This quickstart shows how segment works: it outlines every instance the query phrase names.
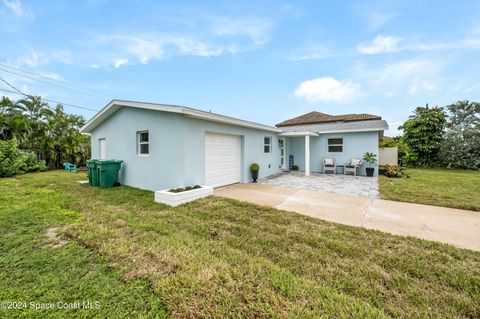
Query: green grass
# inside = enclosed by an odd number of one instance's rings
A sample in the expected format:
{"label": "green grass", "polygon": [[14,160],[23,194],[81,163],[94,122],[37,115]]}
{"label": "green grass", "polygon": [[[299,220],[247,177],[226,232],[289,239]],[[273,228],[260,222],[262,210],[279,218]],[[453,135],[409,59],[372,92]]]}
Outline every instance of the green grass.
{"label": "green grass", "polygon": [[[399,237],[380,232],[334,224],[292,213],[221,198],[211,197],[174,208],[154,203],[152,192],[125,187],[100,190],[75,183],[85,175],[60,172],[47,172],[0,180],[2,205],[0,223],[2,235],[0,261],[0,299],[45,300],[59,299],[78,300],[101,300],[103,313],[79,311],[79,316],[121,317],[136,311],[127,317],[163,315],[165,306],[170,316],[178,318],[268,318],[373,318],[480,318],[480,253],[419,239]],[[65,236],[72,241],[64,247],[50,248],[44,234],[45,228],[53,225],[66,225]],[[60,317],[69,313],[44,311],[42,315]]]}
{"label": "green grass", "polygon": [[379,183],[381,198],[390,200],[440,206],[471,210],[480,211],[480,171],[467,170],[433,169],[412,169],[405,170],[411,178],[389,178],[382,176],[379,179]]}
{"label": "green grass", "polygon": [[[27,302],[27,310],[0,309],[0,318],[62,318],[69,317],[88,318],[97,317],[101,318],[142,317],[168,317],[163,303],[153,292],[147,280],[137,279],[126,282],[119,271],[109,267],[104,257],[74,242],[55,249],[55,242],[45,236],[47,227],[68,225],[82,220],[82,214],[75,208],[74,199],[65,192],[61,192],[51,187],[58,173],[39,173],[26,175],[20,178],[0,179],[0,301]],[[58,309],[57,302],[72,303],[90,301],[100,309],[86,309],[78,311]],[[55,305],[55,309],[41,310],[30,309],[30,302],[40,305],[50,303]],[[72,184],[78,178],[71,176],[61,176]]]}

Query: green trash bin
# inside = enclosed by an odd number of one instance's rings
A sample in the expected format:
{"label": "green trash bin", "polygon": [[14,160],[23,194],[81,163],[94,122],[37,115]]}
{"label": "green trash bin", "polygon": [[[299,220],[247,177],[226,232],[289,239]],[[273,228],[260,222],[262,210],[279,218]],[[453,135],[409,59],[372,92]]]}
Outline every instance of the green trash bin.
{"label": "green trash bin", "polygon": [[98,160],[96,163],[98,172],[99,180],[99,188],[109,188],[114,186],[114,184],[118,182],[118,172],[120,169],[123,161],[117,160]]}
{"label": "green trash bin", "polygon": [[89,185],[94,187],[98,187],[99,185],[99,179],[98,175],[97,162],[99,160],[93,159],[87,162],[88,173],[89,177]]}

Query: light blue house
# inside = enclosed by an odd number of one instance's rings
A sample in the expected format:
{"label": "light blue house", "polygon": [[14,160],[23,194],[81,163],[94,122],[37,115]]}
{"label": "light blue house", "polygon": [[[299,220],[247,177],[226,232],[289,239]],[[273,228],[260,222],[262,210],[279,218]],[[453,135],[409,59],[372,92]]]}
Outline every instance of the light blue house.
{"label": "light blue house", "polygon": [[[250,181],[250,165],[257,162],[260,166],[259,176],[264,177],[290,169],[293,163],[308,175],[312,172],[323,172],[323,158],[335,158],[338,164],[350,161],[353,157],[360,159],[366,151],[378,154],[378,138],[388,126],[380,117],[366,114],[355,114],[335,116],[314,112],[280,123],[275,127],[252,122],[181,106],[113,100],[84,125],[81,132],[91,134],[92,158],[105,159],[119,159],[124,161],[119,178],[122,184],[155,191],[162,189],[199,184],[217,187],[235,183],[246,183]],[[358,174],[365,175],[365,169],[362,164]]]}

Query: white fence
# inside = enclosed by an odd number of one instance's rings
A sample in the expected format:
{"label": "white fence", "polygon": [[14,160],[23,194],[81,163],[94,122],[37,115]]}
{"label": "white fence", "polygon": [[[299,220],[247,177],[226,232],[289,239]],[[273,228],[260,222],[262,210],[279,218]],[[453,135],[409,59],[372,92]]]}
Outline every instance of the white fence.
{"label": "white fence", "polygon": [[398,163],[398,147],[391,147],[387,148],[379,148],[379,165],[397,165]]}

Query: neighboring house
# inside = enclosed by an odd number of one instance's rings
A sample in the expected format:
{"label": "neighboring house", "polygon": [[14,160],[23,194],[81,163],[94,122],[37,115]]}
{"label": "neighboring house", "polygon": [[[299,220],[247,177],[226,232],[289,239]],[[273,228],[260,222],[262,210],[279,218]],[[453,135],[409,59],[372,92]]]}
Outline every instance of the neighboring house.
{"label": "neighboring house", "polygon": [[[250,164],[257,162],[260,166],[260,178],[289,169],[289,159],[292,155],[294,162],[307,176],[312,171],[322,172],[322,159],[326,157],[336,158],[338,164],[342,164],[353,158],[361,158],[366,151],[378,154],[378,138],[388,126],[380,117],[366,114],[355,114],[335,116],[314,112],[280,123],[275,127],[252,122],[181,106],[113,100],[82,127],[81,132],[91,134],[92,158],[105,159],[119,159],[124,161],[120,174],[120,183],[144,189],[155,190],[199,184],[210,185],[216,187],[236,183],[246,183],[250,181]],[[365,175],[364,164],[359,175]]]}

